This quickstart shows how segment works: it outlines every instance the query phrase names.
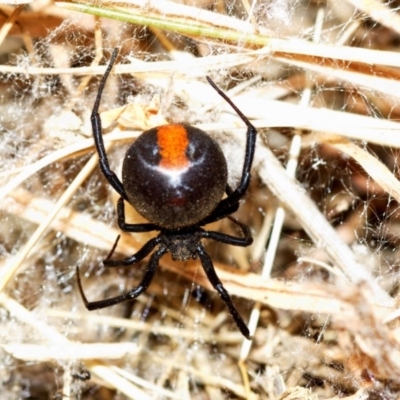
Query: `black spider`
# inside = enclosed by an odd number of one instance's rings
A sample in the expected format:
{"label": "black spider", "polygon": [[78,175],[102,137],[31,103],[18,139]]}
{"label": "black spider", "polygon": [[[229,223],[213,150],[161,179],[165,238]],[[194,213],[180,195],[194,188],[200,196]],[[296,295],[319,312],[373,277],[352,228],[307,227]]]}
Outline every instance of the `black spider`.
{"label": "black spider", "polygon": [[[252,236],[248,227],[229,216],[239,208],[239,201],[246,193],[250,180],[250,172],[254,155],[257,131],[251,123],[223,92],[207,77],[209,83],[230,105],[248,127],[244,164],[240,181],[237,188],[232,190],[227,183],[227,163],[220,147],[208,134],[192,126],[177,124],[163,125],[144,132],[129,148],[123,161],[122,182],[110,168],[102,137],[101,121],[98,110],[103,90],[118,53],[116,48],[101,82],[91,116],[94,139],[99,158],[99,165],[104,176],[121,197],[117,203],[118,225],[123,232],[138,232],[160,231],[158,236],[148,241],[136,254],[121,260],[110,260],[118,239],[104,263],[104,267],[117,267],[133,265],[143,259],[154,250],[143,278],[137,287],[116,297],[98,301],[89,302],[83,292],[78,267],[77,271],[77,281],[82,298],[88,310],[93,310],[108,307],[126,300],[133,300],[147,289],[154,277],[160,260],[163,255],[170,252],[174,260],[199,259],[210,282],[225,303],[230,313],[242,334],[249,339],[249,330],[233,303],[229,294],[223,286],[216,273],[211,259],[204,248],[201,239],[210,239],[227,244],[246,247],[252,243]],[[230,218],[240,228],[244,237],[237,237],[214,231],[207,231],[200,227],[226,217]],[[128,224],[125,220],[124,201],[129,203],[150,222],[138,224]],[[227,197],[222,199],[225,192]]]}

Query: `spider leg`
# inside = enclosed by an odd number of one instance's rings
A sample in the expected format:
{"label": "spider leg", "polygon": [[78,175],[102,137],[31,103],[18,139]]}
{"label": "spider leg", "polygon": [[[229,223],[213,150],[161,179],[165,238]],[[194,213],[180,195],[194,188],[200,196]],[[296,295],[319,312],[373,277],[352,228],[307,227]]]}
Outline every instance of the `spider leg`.
{"label": "spider leg", "polygon": [[112,256],[117,246],[120,239],[121,235],[118,235],[109,253],[106,258],[103,262],[110,259]]}
{"label": "spider leg", "polygon": [[122,183],[114,172],[110,168],[107,155],[105,150],[102,132],[101,119],[99,113],[99,108],[102,95],[106,82],[118,54],[118,49],[114,49],[111,59],[105,73],[102,77],[91,116],[91,122],[95,145],[99,156],[99,163],[102,173],[111,185],[123,198],[127,199]]}
{"label": "spider leg", "polygon": [[97,301],[89,302],[86,297],[83,290],[82,286],[78,266],[76,271],[77,273],[77,280],[80,293],[84,303],[87,309],[91,311],[92,310],[104,308],[114,305],[118,304],[127,300],[132,300],[136,298],[146,290],[152,281],[154,277],[157,270],[160,258],[168,251],[163,245],[153,254],[149,262],[147,269],[143,278],[139,285],[135,288],[119,296],[113,297],[108,299]]}
{"label": "spider leg", "polygon": [[241,238],[226,234],[214,231],[203,231],[203,238],[210,239],[223,243],[231,245],[245,247],[250,245],[253,241],[252,235],[250,230],[248,226],[240,222],[234,218],[228,216],[229,219],[240,227],[241,231],[242,231],[243,237]]}
{"label": "spider leg", "polygon": [[[110,260],[117,246],[121,236],[118,235],[109,253],[103,262],[103,266],[110,267],[125,266],[133,264],[139,261],[149,254],[159,242],[157,239],[153,244],[151,240],[145,244],[136,254],[128,258],[121,260]],[[119,198],[117,207],[118,213],[118,223],[121,230],[128,232],[145,232],[154,230],[157,225],[149,224],[126,224],[125,221],[124,205],[122,196]]]}
{"label": "spider leg", "polygon": [[133,255],[124,259],[118,260],[110,260],[112,253],[110,253],[108,257],[102,262],[105,267],[122,267],[129,266],[138,262],[145,258],[162,240],[158,237],[151,239],[138,251]]}
{"label": "spider leg", "polygon": [[234,223],[239,226],[242,231],[242,233],[244,237],[249,243],[248,245],[252,244],[253,240],[250,228],[245,224],[241,222],[235,218],[231,216],[228,216],[227,218]]}
{"label": "spider leg", "polygon": [[147,232],[155,230],[159,230],[158,226],[154,224],[149,223],[131,224],[127,224],[125,220],[124,198],[120,197],[117,204],[118,225],[121,230],[127,232]]}
{"label": "spider leg", "polygon": [[232,317],[243,336],[249,340],[251,339],[249,330],[246,324],[235,307],[229,294],[222,284],[216,273],[211,259],[204,249],[202,245],[198,245],[197,252],[204,270],[210,282],[214,288],[219,294],[221,298],[225,303]]}
{"label": "spider leg", "polygon": [[233,193],[233,189],[231,188],[229,184],[227,184],[226,187],[225,191],[228,196],[232,194]]}
{"label": "spider leg", "polygon": [[249,186],[251,176],[250,172],[254,157],[256,141],[257,131],[247,118],[229,98],[225,93],[221,91],[213,81],[208,77],[206,77],[209,83],[217,92],[233,109],[247,126],[247,131],[246,135],[247,137],[244,162],[242,171],[242,175],[238,186],[234,191],[229,194],[227,198],[223,199],[219,204],[213,214],[224,213],[226,209],[231,207],[231,205],[239,201],[243,197]]}
{"label": "spider leg", "polygon": [[216,209],[207,217],[198,223],[199,227],[219,220],[227,217],[231,214],[237,211],[239,207],[239,202],[237,202],[230,204],[228,208],[223,209],[219,209],[219,204]]}

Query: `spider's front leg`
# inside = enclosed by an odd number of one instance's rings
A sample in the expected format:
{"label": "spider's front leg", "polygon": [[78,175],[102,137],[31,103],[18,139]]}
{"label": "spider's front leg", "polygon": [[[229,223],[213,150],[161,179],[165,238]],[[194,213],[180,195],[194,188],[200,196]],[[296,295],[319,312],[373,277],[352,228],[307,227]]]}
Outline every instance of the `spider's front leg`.
{"label": "spider's front leg", "polygon": [[247,126],[245,155],[241,178],[238,187],[230,193],[228,193],[228,197],[222,200],[212,214],[214,217],[222,214],[226,214],[227,209],[231,209],[243,197],[247,190],[249,185],[251,176],[250,173],[254,157],[256,141],[257,131],[247,118],[221,89],[208,77],[207,79],[209,83],[217,92],[233,109]]}
{"label": "spider's front leg", "polygon": [[237,310],[229,294],[222,284],[216,273],[211,259],[204,249],[202,245],[200,244],[197,249],[196,253],[197,253],[199,257],[204,270],[208,279],[214,288],[219,294],[222,299],[226,305],[230,313],[241,333],[249,340],[251,340],[249,329]]}
{"label": "spider's front leg", "polygon": [[117,203],[118,226],[122,231],[127,232],[133,232],[137,233],[148,232],[161,229],[156,225],[151,223],[129,224],[126,223],[125,215],[124,198],[120,197]]}
{"label": "spider's front leg", "polygon": [[[120,260],[110,260],[118,244],[120,238],[120,234],[116,240],[111,250],[106,258],[103,262],[104,267],[111,267],[128,266],[137,263],[149,254],[161,240],[159,238],[155,238],[147,242],[137,253],[130,257]],[[147,232],[152,231],[157,229],[156,225],[148,223],[138,224],[127,224],[125,220],[124,201],[122,197],[120,197],[117,204],[118,224],[121,230],[127,232]]]}
{"label": "spider's front leg", "polygon": [[91,118],[92,130],[96,148],[99,158],[99,163],[101,171],[113,188],[117,191],[119,195],[127,199],[123,186],[115,173],[111,170],[106,152],[102,135],[102,130],[101,119],[99,113],[99,108],[102,95],[106,82],[118,54],[118,49],[114,49],[110,62],[104,75],[103,75],[92,111]]}

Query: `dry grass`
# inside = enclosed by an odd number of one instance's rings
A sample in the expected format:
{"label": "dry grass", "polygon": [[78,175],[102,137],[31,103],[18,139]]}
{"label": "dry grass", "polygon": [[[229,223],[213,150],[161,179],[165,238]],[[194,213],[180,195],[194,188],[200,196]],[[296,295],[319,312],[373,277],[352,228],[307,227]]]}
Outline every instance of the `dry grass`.
{"label": "dry grass", "polygon": [[[398,254],[400,185],[398,175],[400,66],[398,2],[356,1],[327,2],[291,1],[194,1],[189,5],[131,0],[123,3],[103,2],[89,5],[35,0],[25,7],[0,4],[0,146],[2,159],[0,197],[0,383],[2,399],[209,399],[398,398],[400,394],[400,332],[398,322]],[[120,47],[120,54],[101,104],[106,144],[114,170],[118,170],[127,145],[146,129],[168,121],[191,123],[209,132],[220,142],[228,160],[231,185],[236,184],[241,171],[245,134],[242,122],[207,84],[204,76],[209,75],[222,87],[259,130],[252,185],[236,216],[251,227],[255,242],[246,250],[213,243],[207,244],[218,273],[254,333],[254,341],[244,341],[196,262],[178,263],[165,256],[153,284],[137,301],[90,313],[84,307],[76,286],[75,267],[80,266],[88,299],[104,299],[136,286],[146,263],[124,270],[107,270],[100,266],[118,235],[114,208],[116,198],[98,170],[89,120],[99,80],[115,46]],[[149,239],[149,235],[122,235],[115,257],[130,256]],[[112,7],[114,15],[131,12],[136,24],[91,16]],[[213,228],[235,233],[228,220]],[[140,219],[132,210],[129,217],[133,223]],[[85,371],[90,371],[92,379],[84,381]]]}

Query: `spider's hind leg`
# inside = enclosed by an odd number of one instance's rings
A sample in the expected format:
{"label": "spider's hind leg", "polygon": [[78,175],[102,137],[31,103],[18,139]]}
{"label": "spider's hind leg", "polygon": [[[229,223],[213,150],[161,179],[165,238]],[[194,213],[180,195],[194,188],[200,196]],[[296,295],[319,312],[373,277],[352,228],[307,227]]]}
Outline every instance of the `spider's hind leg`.
{"label": "spider's hind leg", "polygon": [[145,292],[152,281],[158,268],[159,261],[162,256],[168,251],[164,246],[160,246],[157,251],[153,253],[150,259],[148,266],[144,275],[139,285],[135,288],[118,296],[107,299],[92,302],[87,300],[86,296],[84,293],[80,277],[79,269],[77,266],[76,270],[78,287],[82,298],[85,305],[88,310],[92,310],[104,308],[112,306],[118,304],[127,300],[132,300],[136,298],[140,295]]}
{"label": "spider's hind leg", "polygon": [[229,294],[222,284],[216,273],[211,259],[204,249],[202,245],[198,245],[197,252],[204,270],[210,282],[214,288],[219,294],[221,298],[226,305],[231,315],[240,331],[247,339],[251,340],[249,329],[237,310]]}

